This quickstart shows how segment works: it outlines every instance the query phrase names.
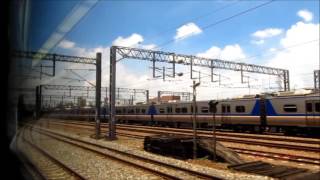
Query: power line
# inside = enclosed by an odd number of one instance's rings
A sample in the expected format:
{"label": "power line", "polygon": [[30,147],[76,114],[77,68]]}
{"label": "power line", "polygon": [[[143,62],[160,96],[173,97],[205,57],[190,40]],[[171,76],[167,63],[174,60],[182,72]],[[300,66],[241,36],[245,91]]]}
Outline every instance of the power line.
{"label": "power line", "polygon": [[[219,8],[213,10],[205,14],[203,14],[199,16],[192,18],[188,20],[186,20],[183,22],[175,26],[168,28],[165,30],[163,30],[163,31],[151,36],[148,38],[149,40],[166,33],[174,29],[176,29],[191,21],[196,21],[200,19],[216,13],[220,11],[230,7],[240,2],[240,0],[236,0],[236,1],[230,4],[228,4]],[[134,47],[138,44],[134,44],[130,46],[127,47],[132,48]],[[138,42],[139,45],[142,42]],[[155,46],[154,48],[150,48],[152,49],[156,48]]]}
{"label": "power line", "polygon": [[[201,27],[199,27],[203,30],[210,28],[217,25],[234,18],[240,16],[249,12],[255,10],[259,8],[267,5],[275,1],[276,0],[271,0],[267,2],[266,2],[250,8],[240,12],[228,17],[217,21],[211,24]],[[163,47],[169,44],[170,44],[176,40],[174,39],[172,39],[164,43],[157,47],[158,48]],[[191,35],[189,34],[187,34],[183,36],[182,35],[179,39],[178,37],[178,41],[180,39],[182,39],[186,37]],[[151,49],[156,49],[154,48],[153,48]]]}
{"label": "power line", "polygon": [[95,85],[94,84],[87,80],[82,76],[75,72],[71,69],[69,69],[71,73],[72,73],[83,80],[84,81],[91,85],[91,86],[95,87]]}
{"label": "power line", "polygon": [[[276,52],[282,51],[293,48],[304,45],[318,41],[320,40],[318,39],[314,39],[314,40],[303,42],[289,46],[282,48],[276,49],[271,52],[265,53],[268,54],[274,54]],[[265,56],[265,54],[264,53],[260,53],[252,56],[250,56],[247,58],[237,59],[236,61],[246,60],[261,56]]]}
{"label": "power line", "polygon": [[228,8],[240,2],[240,0],[238,0],[234,1],[234,2],[223,6],[212,10],[212,11],[209,12],[196,17],[192,18],[188,20],[186,20],[183,22],[177,25],[170,28],[168,28],[165,30],[154,35],[147,39],[153,39],[158,36],[166,33],[174,29],[174,30],[184,25],[189,22],[193,21],[197,21],[202,18],[209,16],[216,13],[220,11]]}

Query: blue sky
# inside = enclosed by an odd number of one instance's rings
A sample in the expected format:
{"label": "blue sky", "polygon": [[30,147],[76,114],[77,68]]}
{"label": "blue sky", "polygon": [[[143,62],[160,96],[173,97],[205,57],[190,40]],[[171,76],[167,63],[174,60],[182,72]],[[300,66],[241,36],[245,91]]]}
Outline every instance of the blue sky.
{"label": "blue sky", "polygon": [[[202,28],[209,25],[267,1],[142,1],[116,1],[100,0],[88,13],[63,39],[73,43],[71,48],[54,47],[51,51],[69,54],[75,53],[75,47],[87,50],[99,47],[109,47],[119,38],[127,42],[134,34],[143,39],[142,44],[160,46],[161,50],[194,55],[204,54],[211,57],[215,48],[219,48],[220,53],[239,53],[234,56],[234,60],[245,58],[258,54],[265,54],[273,49],[282,48],[302,42],[297,40],[292,40],[294,36],[303,37],[304,28],[314,25],[319,25],[319,1],[313,0],[293,0],[287,1],[283,0],[275,1],[267,5],[206,29]],[[32,13],[29,34],[29,44],[31,50],[39,50],[61,22],[80,1],[58,1],[48,0],[46,1],[33,1],[31,8]],[[177,41],[173,39],[177,35],[178,29],[190,22],[201,31],[183,39]],[[245,62],[263,65],[277,65],[276,59],[283,54],[275,54],[272,60],[269,56],[245,60]],[[127,70],[143,75],[147,68],[141,71],[141,64],[133,62],[127,62]],[[297,14],[301,10],[313,15],[310,20]],[[162,47],[160,45],[171,40],[170,43]],[[279,62],[279,66],[286,66],[284,62]],[[314,70],[319,65],[314,63]],[[267,32],[273,34],[268,37]],[[313,40],[313,36],[306,40]],[[229,51],[227,47],[232,47]],[[202,18],[194,19],[200,16]],[[319,57],[319,55],[310,58]]]}
{"label": "blue sky", "polygon": [[[119,36],[127,37],[134,33],[138,33],[144,37],[144,43],[148,43],[161,44],[173,38],[177,26],[184,22],[188,22],[194,18],[206,14],[213,13],[194,22],[199,26],[205,26],[266,1],[243,1],[239,2],[235,1],[111,1],[103,0],[98,2],[96,6],[75,27],[65,38],[70,40],[82,47],[90,48],[102,45],[111,45],[112,41]],[[250,39],[250,34],[257,30],[269,27],[287,28],[300,18],[295,13],[301,9],[307,9],[314,14],[314,21],[319,21],[319,1],[285,1],[281,0],[272,3],[268,5],[205,30],[198,36],[192,37],[178,43],[172,43],[164,47],[165,50],[173,50],[178,52],[191,54],[206,50],[213,45],[220,46],[224,46],[228,44],[239,43],[243,46],[248,46],[245,51],[249,53],[254,52],[260,49],[251,50]],[[31,43],[33,49],[39,48],[77,2],[78,1],[35,1],[32,8],[33,12],[32,21],[31,36],[36,38]],[[218,9],[228,4],[232,5],[213,14],[215,9]],[[166,31],[160,35],[157,34]]]}

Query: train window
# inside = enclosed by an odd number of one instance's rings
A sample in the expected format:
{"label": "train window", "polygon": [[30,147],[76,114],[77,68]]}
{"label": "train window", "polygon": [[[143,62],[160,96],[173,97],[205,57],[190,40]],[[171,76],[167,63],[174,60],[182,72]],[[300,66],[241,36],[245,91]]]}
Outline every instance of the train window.
{"label": "train window", "polygon": [[312,103],[306,103],[306,111],[308,112],[312,112],[313,110],[312,111],[313,107],[312,109]]}
{"label": "train window", "polygon": [[160,108],[159,111],[161,114],[165,113],[165,112],[164,108]]}
{"label": "train window", "polygon": [[136,108],[136,113],[140,113],[140,108]]}
{"label": "train window", "polygon": [[172,107],[167,107],[167,113],[172,113]]}
{"label": "train window", "polygon": [[315,103],[315,110],[316,112],[320,112],[320,102],[316,102],[318,103]]}
{"label": "train window", "polygon": [[181,112],[183,113],[187,113],[188,111],[187,107],[183,107],[182,109],[181,107]]}
{"label": "train window", "polygon": [[230,105],[227,105],[227,112],[230,112]]}
{"label": "train window", "polygon": [[122,112],[121,109],[116,109],[116,113],[119,114],[123,113]]}
{"label": "train window", "polygon": [[226,112],[226,108],[225,105],[222,105],[222,113],[225,113]]}
{"label": "train window", "polygon": [[240,113],[245,112],[245,106],[236,106],[235,108],[236,112]]}
{"label": "train window", "polygon": [[209,108],[207,107],[201,107],[201,112],[204,113],[208,113],[209,112]]}
{"label": "train window", "polygon": [[175,108],[175,112],[178,113],[182,112],[181,111],[181,108]]}
{"label": "train window", "polygon": [[146,109],[141,109],[141,113],[145,114],[146,113]]}
{"label": "train window", "polygon": [[294,104],[286,104],[283,106],[283,110],[286,112],[297,112],[297,106]]}

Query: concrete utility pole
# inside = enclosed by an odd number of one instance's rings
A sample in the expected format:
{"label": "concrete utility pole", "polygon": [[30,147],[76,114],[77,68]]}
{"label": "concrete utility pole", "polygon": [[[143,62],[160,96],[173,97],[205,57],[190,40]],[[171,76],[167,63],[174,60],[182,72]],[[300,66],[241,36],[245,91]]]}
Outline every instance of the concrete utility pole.
{"label": "concrete utility pole", "polygon": [[109,91],[109,132],[108,139],[111,140],[117,139],[116,138],[116,127],[115,110],[115,106],[116,100],[115,102],[116,80],[116,47],[114,46],[112,46],[110,50],[110,72]]}
{"label": "concrete utility pole", "polygon": [[196,122],[196,87],[200,85],[200,82],[196,83],[197,82],[193,81],[193,159],[196,159],[197,155],[197,139]]}
{"label": "concrete utility pole", "polygon": [[210,101],[209,102],[209,110],[210,110],[209,112],[213,113],[213,134],[214,148],[213,146],[214,151],[213,156],[213,160],[216,161],[216,120],[215,115],[217,111],[217,104],[219,103],[213,100],[212,100]]}
{"label": "concrete utility pole", "polygon": [[96,122],[95,127],[96,132],[95,133],[96,138],[99,138],[100,136],[100,121],[101,99],[101,53],[97,53],[96,56],[96,97],[96,105],[95,122]]}

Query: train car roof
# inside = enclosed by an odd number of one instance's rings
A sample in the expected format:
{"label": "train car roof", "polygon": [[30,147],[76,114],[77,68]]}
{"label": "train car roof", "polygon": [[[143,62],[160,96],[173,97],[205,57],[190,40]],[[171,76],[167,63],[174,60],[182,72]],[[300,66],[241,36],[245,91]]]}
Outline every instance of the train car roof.
{"label": "train car roof", "polygon": [[[320,93],[308,93],[302,94],[304,93],[296,94],[294,93],[296,92],[282,92],[280,93],[265,93],[254,95],[245,95],[241,97],[231,98],[221,99],[215,100],[217,101],[219,102],[242,101],[256,100],[261,98],[262,97],[266,99],[286,98],[295,97],[316,97],[318,96],[320,100]],[[157,104],[154,105],[158,106],[165,105],[172,104],[170,105],[183,104],[189,104],[193,102],[191,101],[181,101],[177,102],[168,102]],[[138,104],[136,105],[118,105],[115,107],[122,107],[137,106],[142,107],[140,106],[145,106],[147,107],[151,105],[152,104]],[[208,101],[216,99],[211,99],[209,100],[202,100],[196,102],[198,103],[208,103]]]}

